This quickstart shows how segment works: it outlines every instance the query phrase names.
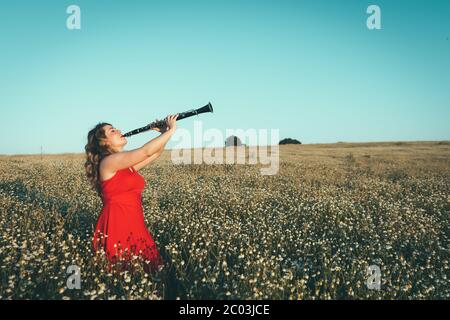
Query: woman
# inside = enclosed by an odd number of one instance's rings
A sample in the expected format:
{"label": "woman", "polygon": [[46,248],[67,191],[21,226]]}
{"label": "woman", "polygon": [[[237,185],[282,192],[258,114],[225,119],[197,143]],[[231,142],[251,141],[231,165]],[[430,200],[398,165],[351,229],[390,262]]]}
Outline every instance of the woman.
{"label": "woman", "polygon": [[145,186],[145,181],[138,171],[158,158],[161,154],[166,144],[176,130],[176,120],[179,115],[169,115],[166,119],[166,126],[161,129],[153,129],[161,133],[158,137],[148,142],[141,147],[130,151],[122,151],[127,142],[126,138],[122,136],[121,132],[108,123],[100,123],[88,133],[88,142],[85,147],[87,158],[85,164],[87,176],[92,185],[102,199],[103,206],[94,231],[93,247],[95,252],[101,248],[106,252],[108,260],[113,264],[119,261],[125,261],[125,267],[133,256],[140,256],[144,261],[144,268],[147,272],[160,271],[163,266],[163,261],[145,224],[142,205],[142,192]]}

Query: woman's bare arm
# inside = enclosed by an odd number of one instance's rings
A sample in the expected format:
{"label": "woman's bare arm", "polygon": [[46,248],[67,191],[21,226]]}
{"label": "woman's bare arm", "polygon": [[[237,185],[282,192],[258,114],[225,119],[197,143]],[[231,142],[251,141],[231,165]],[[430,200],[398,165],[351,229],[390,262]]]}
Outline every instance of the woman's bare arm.
{"label": "woman's bare arm", "polygon": [[139,148],[133,150],[120,152],[111,154],[103,159],[100,164],[100,170],[104,172],[112,173],[135,165],[147,159],[156,153],[160,150],[163,149],[173,134],[176,128],[176,116],[169,116],[168,122],[170,127],[166,132],[148,142],[143,146]]}
{"label": "woman's bare arm", "polygon": [[108,172],[110,173],[133,166],[147,159],[152,156],[165,146],[168,141],[172,135],[173,132],[169,130],[155,139],[153,139],[141,147],[133,150],[120,152],[112,154],[106,157],[102,160],[100,165],[103,172]]}
{"label": "woman's bare arm", "polygon": [[137,171],[148,165],[160,157],[163,151],[163,148],[161,149],[151,156],[147,158],[147,159],[133,166],[134,170]]}

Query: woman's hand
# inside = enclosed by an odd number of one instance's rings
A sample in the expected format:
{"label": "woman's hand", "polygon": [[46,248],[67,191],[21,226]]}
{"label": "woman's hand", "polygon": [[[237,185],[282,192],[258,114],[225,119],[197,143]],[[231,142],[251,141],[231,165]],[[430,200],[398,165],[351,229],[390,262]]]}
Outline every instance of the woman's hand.
{"label": "woman's hand", "polygon": [[167,127],[167,131],[169,131],[169,130],[173,132],[176,130],[176,120],[178,116],[178,114],[174,115],[169,115],[166,119]]}
{"label": "woman's hand", "polygon": [[[174,115],[170,115],[165,118],[165,123],[163,127],[155,127],[150,130],[153,130],[159,132],[162,134],[170,130],[175,131],[176,129],[176,119],[178,116],[178,114]],[[155,121],[159,121],[157,118]]]}
{"label": "woman's hand", "polygon": [[[150,130],[152,130],[156,131],[161,133],[161,134],[167,131],[168,130],[167,125],[167,123],[164,123],[163,127],[155,127]],[[159,119],[155,119],[156,122],[161,120],[159,120]]]}

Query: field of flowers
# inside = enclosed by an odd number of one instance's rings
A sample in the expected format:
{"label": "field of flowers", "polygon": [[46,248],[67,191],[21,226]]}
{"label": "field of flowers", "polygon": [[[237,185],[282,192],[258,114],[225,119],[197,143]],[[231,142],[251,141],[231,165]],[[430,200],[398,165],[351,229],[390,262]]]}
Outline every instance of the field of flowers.
{"label": "field of flowers", "polygon": [[[450,299],[449,280],[450,142],[399,143],[384,143],[281,146],[279,174],[272,176],[261,176],[258,165],[173,165],[170,160],[170,152],[166,151],[160,159],[140,172],[146,180],[143,202],[147,225],[166,262],[165,272],[150,277],[137,267],[135,272],[109,272],[102,255],[93,255],[91,245],[94,224],[101,209],[101,201],[89,186],[83,170],[84,154],[20,156],[0,156],[0,299],[312,299]],[[366,286],[368,265],[378,265],[381,271],[381,290],[371,290]],[[69,289],[66,285],[69,265],[80,266],[82,289]]]}

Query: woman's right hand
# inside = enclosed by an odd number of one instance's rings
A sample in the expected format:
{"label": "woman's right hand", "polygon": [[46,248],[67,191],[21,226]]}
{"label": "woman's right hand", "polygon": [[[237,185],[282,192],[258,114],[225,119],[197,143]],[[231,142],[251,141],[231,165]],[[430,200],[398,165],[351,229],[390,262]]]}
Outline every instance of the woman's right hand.
{"label": "woman's right hand", "polygon": [[166,120],[167,126],[167,130],[174,131],[176,130],[176,120],[178,116],[178,114],[174,115],[171,115],[167,116]]}

